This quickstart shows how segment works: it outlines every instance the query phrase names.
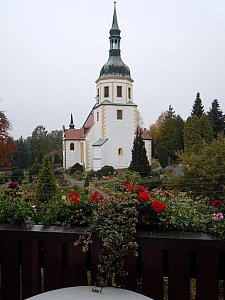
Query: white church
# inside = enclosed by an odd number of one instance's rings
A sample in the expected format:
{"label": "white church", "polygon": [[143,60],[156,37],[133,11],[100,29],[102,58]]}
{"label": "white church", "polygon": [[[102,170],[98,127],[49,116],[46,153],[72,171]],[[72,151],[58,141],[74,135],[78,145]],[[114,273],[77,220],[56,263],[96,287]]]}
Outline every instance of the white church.
{"label": "white church", "polygon": [[[121,169],[129,167],[131,160],[134,137],[136,129],[138,125],[138,114],[137,105],[133,101],[133,81],[131,77],[129,67],[122,61],[120,52],[120,30],[118,26],[116,8],[116,4],[114,1],[114,10],[112,26],[110,30],[110,44],[109,57],[107,63],[102,67],[99,77],[96,81],[96,101],[84,123],[81,128],[75,128],[72,113],[68,130],[63,127],[63,166],[65,170],[78,163],[83,166],[85,171],[93,170],[95,171],[100,169],[106,165],[112,166],[116,169]],[[151,137],[149,132],[145,128],[141,133],[145,144],[149,164],[151,165]]]}

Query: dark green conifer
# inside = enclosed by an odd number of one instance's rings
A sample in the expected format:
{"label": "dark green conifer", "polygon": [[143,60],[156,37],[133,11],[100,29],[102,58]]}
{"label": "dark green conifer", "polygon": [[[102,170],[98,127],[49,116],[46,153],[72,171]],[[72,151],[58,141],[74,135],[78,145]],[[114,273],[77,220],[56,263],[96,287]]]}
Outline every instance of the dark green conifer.
{"label": "dark green conifer", "polygon": [[201,116],[204,112],[204,107],[202,103],[202,101],[200,97],[200,93],[198,92],[196,96],[196,97],[192,110],[191,116],[197,115],[195,116],[201,117]]}
{"label": "dark green conifer", "polygon": [[42,167],[39,173],[36,188],[36,197],[37,201],[44,202],[45,202],[55,197],[57,189],[56,183],[53,172],[52,164],[50,158],[46,155],[43,160]]}
{"label": "dark green conifer", "polygon": [[189,116],[185,124],[184,129],[184,151],[187,153],[198,153],[200,150],[203,144],[203,141],[201,135],[201,123],[199,117],[196,116],[198,115],[194,115],[190,117]]}
{"label": "dark green conifer", "polygon": [[130,170],[138,172],[142,176],[146,176],[150,173],[150,169],[149,162],[147,156],[145,147],[144,142],[141,136],[142,134],[142,132],[140,128],[137,128],[136,131],[134,140],[133,144],[132,155],[132,159],[130,165]]}
{"label": "dark green conifer", "polygon": [[218,137],[217,136],[219,132],[224,132],[225,130],[225,116],[224,116],[222,111],[221,111],[219,103],[217,99],[215,99],[212,103],[212,105],[208,113],[207,113],[212,126],[213,131],[214,135],[214,137]]}

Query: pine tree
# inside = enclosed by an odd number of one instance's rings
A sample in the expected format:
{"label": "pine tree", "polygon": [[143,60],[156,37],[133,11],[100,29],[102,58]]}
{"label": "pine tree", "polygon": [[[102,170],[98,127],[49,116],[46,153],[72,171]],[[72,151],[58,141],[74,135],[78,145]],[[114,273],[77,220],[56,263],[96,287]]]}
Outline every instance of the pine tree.
{"label": "pine tree", "polygon": [[17,149],[15,154],[14,159],[13,167],[16,168],[23,169],[27,169],[30,167],[31,161],[31,156],[29,147],[29,143],[27,139],[23,139],[22,135],[18,140],[15,141],[15,142]]}
{"label": "pine tree", "polygon": [[170,105],[169,108],[166,114],[159,130],[158,131],[156,139],[156,150],[159,157],[159,155],[160,149],[164,149],[164,154],[166,149],[168,154],[171,161],[175,161],[176,159],[176,152],[180,150],[183,150],[184,145],[183,144],[183,138],[184,122],[182,118],[178,115],[177,116]]}
{"label": "pine tree", "polygon": [[224,132],[225,128],[225,117],[220,109],[220,107],[219,103],[217,99],[216,99],[212,102],[212,106],[207,114],[208,114],[209,119],[211,123],[214,135],[214,137],[218,137],[217,136],[219,132]]}
{"label": "pine tree", "polygon": [[36,197],[37,201],[44,202],[45,202],[55,197],[57,189],[56,183],[53,172],[52,164],[50,158],[46,155],[43,160],[42,168],[41,169],[38,176],[38,179],[36,187]]}
{"label": "pine tree", "polygon": [[30,167],[29,176],[29,182],[32,182],[34,178],[34,176],[36,177],[38,175],[41,168],[41,164],[39,163],[37,158],[35,158],[35,160],[31,168]]}
{"label": "pine tree", "polygon": [[201,148],[203,144],[203,141],[201,135],[201,123],[199,118],[195,115],[191,116],[193,117],[188,117],[184,127],[184,151],[187,153],[198,153]]}
{"label": "pine tree", "polygon": [[207,143],[211,143],[213,139],[213,132],[212,127],[210,123],[209,117],[208,117],[204,112],[200,118],[201,130],[201,137],[203,141]]}
{"label": "pine tree", "polygon": [[197,115],[195,116],[201,117],[201,116],[204,112],[204,107],[202,103],[202,101],[200,97],[200,93],[198,92],[196,96],[196,97],[192,110],[191,116]]}
{"label": "pine tree", "polygon": [[146,176],[150,173],[150,169],[149,162],[147,156],[145,147],[144,142],[141,136],[142,132],[138,127],[136,130],[134,141],[133,144],[132,154],[132,158],[129,169],[136,172],[140,173],[141,176]]}
{"label": "pine tree", "polygon": [[162,168],[166,168],[164,167],[168,166],[169,160],[169,155],[167,149],[162,147],[163,148],[159,148],[159,154],[158,156],[159,162]]}

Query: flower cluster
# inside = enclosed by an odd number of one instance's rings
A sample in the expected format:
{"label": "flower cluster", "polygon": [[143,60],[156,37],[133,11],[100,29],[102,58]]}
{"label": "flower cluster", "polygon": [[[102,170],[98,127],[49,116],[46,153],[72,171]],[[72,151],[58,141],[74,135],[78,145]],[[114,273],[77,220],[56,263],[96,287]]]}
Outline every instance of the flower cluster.
{"label": "flower cluster", "polygon": [[158,228],[162,214],[166,209],[166,202],[167,194],[162,190],[158,191],[158,194],[154,189],[149,193],[149,188],[143,185],[136,185],[131,182],[125,179],[123,183],[125,188],[121,189],[125,192],[118,199],[122,199],[126,198],[126,193],[133,196],[129,199],[134,199],[138,200],[137,204],[137,208],[139,213],[139,226],[147,226],[151,228]]}
{"label": "flower cluster", "polygon": [[19,182],[11,182],[10,184],[9,182],[8,189],[5,190],[4,194],[8,196],[13,196],[11,197],[18,198],[16,197],[21,196],[20,193],[21,188],[19,184],[17,183]]}
{"label": "flower cluster", "polygon": [[153,201],[151,205],[153,209],[156,213],[158,213],[162,212],[166,210],[166,204],[160,201],[156,201],[158,200],[154,201]]}
{"label": "flower cluster", "polygon": [[73,202],[79,204],[80,204],[80,196],[78,192],[76,191],[72,191],[68,196],[72,203]]}
{"label": "flower cluster", "polygon": [[150,199],[149,194],[148,192],[144,191],[142,192],[140,192],[137,198],[139,199],[137,200],[144,201],[142,200],[148,201]]}
{"label": "flower cluster", "polygon": [[211,207],[216,207],[223,206],[223,202],[219,200],[214,200],[211,205],[213,206]]}
{"label": "flower cluster", "polygon": [[220,221],[224,220],[224,215],[221,213],[213,213],[212,215],[212,219],[215,221]]}
{"label": "flower cluster", "polygon": [[91,195],[90,199],[92,202],[97,203],[102,202],[104,200],[104,196],[102,195],[97,191],[96,191]]}

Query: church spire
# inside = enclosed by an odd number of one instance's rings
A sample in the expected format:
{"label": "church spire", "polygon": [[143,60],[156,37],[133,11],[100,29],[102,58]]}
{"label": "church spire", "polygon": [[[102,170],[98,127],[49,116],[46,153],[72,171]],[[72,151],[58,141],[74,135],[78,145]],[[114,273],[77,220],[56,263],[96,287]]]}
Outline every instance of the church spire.
{"label": "church spire", "polygon": [[99,78],[116,77],[124,77],[131,79],[130,70],[128,66],[122,61],[120,53],[120,39],[121,41],[120,32],[121,32],[119,28],[117,19],[116,2],[114,2],[114,8],[112,26],[109,33],[110,33],[109,40],[110,40],[110,44],[109,57],[107,62],[101,69]]}
{"label": "church spire", "polygon": [[116,7],[116,1],[114,1],[114,12],[113,16],[112,29],[118,29],[119,30],[117,18]]}
{"label": "church spire", "polygon": [[69,126],[70,129],[74,129],[75,127],[74,123],[73,122],[73,116],[71,112],[71,118]]}
{"label": "church spire", "polygon": [[110,30],[110,38],[109,36],[110,42],[110,52],[109,50],[110,56],[120,56],[120,41],[121,37],[120,36],[120,32],[121,32],[118,26],[117,16],[116,7],[116,2],[114,2],[114,8],[113,19],[112,26]]}

